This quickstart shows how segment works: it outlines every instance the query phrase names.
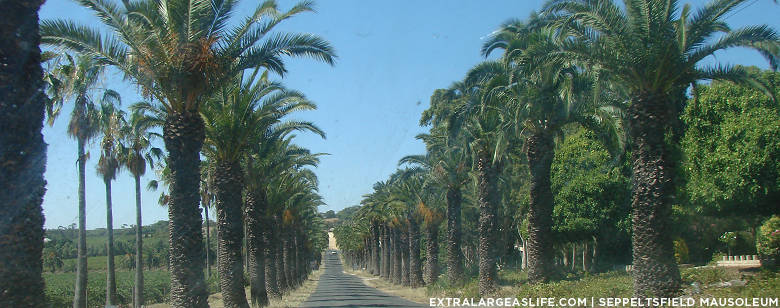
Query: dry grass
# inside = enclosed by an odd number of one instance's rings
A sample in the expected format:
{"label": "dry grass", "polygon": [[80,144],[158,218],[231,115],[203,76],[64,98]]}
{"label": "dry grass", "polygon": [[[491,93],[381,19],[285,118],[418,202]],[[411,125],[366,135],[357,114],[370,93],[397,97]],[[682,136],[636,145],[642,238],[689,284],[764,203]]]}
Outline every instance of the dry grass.
{"label": "dry grass", "polygon": [[[315,290],[319,281],[320,276],[323,274],[325,266],[321,266],[319,270],[314,271],[310,274],[308,279],[298,288],[289,293],[279,300],[271,300],[268,307],[273,308],[280,308],[299,307]],[[211,294],[208,301],[211,308],[224,308],[220,292],[215,294]],[[159,303],[145,307],[152,308],[170,308],[170,305],[166,303]],[[250,288],[245,289],[248,297],[250,290]],[[251,302],[249,298],[247,300]]]}

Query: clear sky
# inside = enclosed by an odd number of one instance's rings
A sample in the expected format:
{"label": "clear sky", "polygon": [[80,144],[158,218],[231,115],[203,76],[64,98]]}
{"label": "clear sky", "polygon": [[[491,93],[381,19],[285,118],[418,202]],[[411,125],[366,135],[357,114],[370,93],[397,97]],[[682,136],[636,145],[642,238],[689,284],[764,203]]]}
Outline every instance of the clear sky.
{"label": "clear sky", "polygon": [[[320,193],[328,205],[320,207],[320,211],[339,210],[359,203],[362,195],[370,193],[375,182],[385,180],[395,170],[398,160],[405,155],[424,153],[424,144],[413,137],[428,130],[418,125],[421,112],[429,107],[429,97],[435,89],[444,88],[463,77],[468,70],[482,60],[479,51],[486,37],[508,18],[524,18],[544,4],[541,0],[437,1],[411,1],[319,0],[317,13],[304,13],[278,24],[276,31],[305,32],[321,35],[336,48],[339,58],[335,67],[307,59],[285,59],[289,74],[282,80],[287,87],[301,91],[318,104],[318,109],[293,116],[313,121],[327,133],[327,141],[311,134],[299,134],[295,142],[316,152],[327,153],[316,172],[320,181]],[[44,128],[45,141],[49,144],[46,178],[48,185],[43,205],[47,229],[70,225],[78,222],[76,143],[65,134],[70,110],[65,110],[54,126]],[[106,227],[105,186],[94,172],[99,151],[93,142],[87,169],[87,229]],[[780,30],[780,6],[769,0],[749,1],[726,20],[733,28],[754,24],[766,24]],[[124,170],[113,185],[114,227],[118,228],[135,223],[134,185],[130,174]],[[40,13],[41,19],[66,18],[97,26],[96,19],[70,0],[47,0]],[[769,67],[756,52],[734,49],[707,61]],[[143,190],[144,225],[167,219],[167,209],[156,204],[159,193]],[[105,85],[121,92],[124,108],[140,99],[134,86],[121,82],[121,76],[111,75]],[[236,20],[253,12],[260,0],[242,0],[235,16]],[[287,10],[298,1],[279,0],[282,10]],[[679,1],[699,7],[704,1]],[[141,183],[153,178],[153,171]]]}

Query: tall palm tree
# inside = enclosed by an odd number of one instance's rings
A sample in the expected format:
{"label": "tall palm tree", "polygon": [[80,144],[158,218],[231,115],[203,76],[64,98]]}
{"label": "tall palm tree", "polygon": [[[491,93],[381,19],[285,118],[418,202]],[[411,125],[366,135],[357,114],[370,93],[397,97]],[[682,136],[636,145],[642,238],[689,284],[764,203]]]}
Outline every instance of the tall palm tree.
{"label": "tall palm tree", "polygon": [[[64,61],[50,72],[51,78],[58,81],[61,87],[50,87],[50,96],[57,99],[51,102],[53,107],[49,109],[49,124],[53,122],[58,116],[62,106],[66,100],[73,100],[74,106],[68,127],[68,135],[77,140],[78,162],[79,227],[77,269],[77,278],[75,286],[74,303],[74,308],[86,307],[87,260],[86,249],[86,200],[85,183],[86,161],[88,157],[85,152],[86,143],[96,136],[98,129],[95,104],[92,96],[93,92],[99,90],[100,82],[105,70],[105,66],[99,64],[95,58],[88,56],[79,56],[75,58],[66,54],[54,61]],[[118,99],[118,93],[111,91],[104,91],[103,100]]]}
{"label": "tall palm tree", "polygon": [[482,82],[490,85],[484,103],[493,97],[511,111],[515,111],[524,132],[528,134],[524,147],[529,164],[530,176],[530,203],[528,213],[528,224],[529,240],[527,248],[529,279],[533,282],[546,282],[550,277],[552,266],[552,225],[553,197],[550,178],[555,148],[555,138],[563,135],[563,128],[571,124],[576,124],[597,132],[615,155],[622,146],[622,102],[617,94],[609,91],[610,86],[608,82],[596,79],[598,71],[592,67],[585,71],[582,66],[548,64],[537,67],[524,65],[527,50],[553,43],[554,29],[538,26],[542,22],[533,14],[528,22],[513,19],[504,23],[483,46],[483,55],[488,56],[493,50],[500,49],[505,50],[501,62],[487,62],[473,71],[476,78],[485,78]]}
{"label": "tall palm tree", "polygon": [[[384,182],[380,181],[373,185],[374,192],[364,195],[360,203],[361,207],[355,215],[355,219],[367,219],[370,224],[371,262],[373,269],[373,274],[378,275],[383,278],[389,278],[388,270],[389,268],[389,240],[386,225],[386,207],[389,201],[389,186]],[[382,243],[380,249],[380,242]]]}
{"label": "tall palm tree", "polygon": [[424,182],[423,174],[417,170],[411,169],[404,169],[397,173],[398,178],[394,179],[395,189],[393,194],[401,202],[405,204],[405,219],[408,224],[407,229],[408,245],[402,249],[408,250],[409,258],[404,257],[405,261],[408,260],[408,275],[409,286],[414,288],[422,287],[424,283],[422,277],[422,268],[420,256],[420,218],[419,207],[423,207],[428,203],[431,198],[429,191],[423,188]]}
{"label": "tall palm tree", "polygon": [[143,244],[142,221],[141,192],[141,177],[145,174],[147,165],[154,166],[156,160],[159,160],[162,156],[162,150],[151,145],[152,138],[159,135],[148,131],[153,125],[150,120],[142,111],[136,110],[131,113],[129,124],[122,127],[121,133],[123,141],[119,143],[118,158],[120,164],[129,171],[135,182],[136,214],[136,235],[135,272],[134,295],[133,302],[136,308],[140,308],[145,302],[144,294],[143,263]]}
{"label": "tall palm tree", "polygon": [[105,185],[106,193],[107,233],[107,269],[106,292],[106,305],[117,305],[116,292],[116,282],[114,252],[113,219],[111,182],[116,179],[116,176],[120,169],[120,165],[117,159],[117,151],[121,127],[126,125],[123,111],[115,107],[121,103],[117,94],[117,102],[112,101],[102,102],[97,114],[97,119],[98,130],[102,132],[103,136],[101,143],[101,155],[98,162],[97,169],[97,174],[102,177]]}
{"label": "tall palm tree", "polygon": [[281,230],[282,236],[270,236],[271,241],[268,244],[272,247],[278,247],[267,261],[266,269],[271,268],[271,274],[266,270],[266,275],[275,275],[278,292],[285,293],[289,291],[292,285],[294,285],[294,280],[288,280],[291,264],[289,258],[290,248],[285,249],[284,245],[291,241],[289,230],[290,224],[293,220],[295,213],[291,212],[289,207],[293,199],[297,197],[299,193],[310,191],[316,189],[317,183],[316,175],[310,169],[303,169],[299,170],[292,170],[276,176],[270,181],[267,192],[268,208],[268,214],[272,217],[270,226],[276,230]]}
{"label": "tall palm tree", "polygon": [[206,271],[207,278],[212,276],[211,268],[211,264],[214,257],[211,253],[211,234],[209,212],[212,209],[214,201],[214,196],[212,187],[213,183],[209,182],[211,178],[208,174],[208,167],[209,163],[208,158],[204,163],[207,169],[206,171],[202,171],[201,188],[200,194],[201,200],[201,204],[204,210],[206,226],[206,242],[205,249],[207,270]]}
{"label": "tall palm tree", "polygon": [[241,217],[244,168],[241,163],[252,148],[261,143],[296,130],[311,130],[324,137],[324,133],[312,123],[301,121],[280,122],[281,118],[297,110],[311,110],[317,107],[300,93],[284,89],[279,83],[268,80],[267,71],[259,75],[256,70],[253,74],[240,74],[213,99],[219,100],[203,109],[203,113],[206,124],[206,140],[205,155],[210,157],[214,165],[211,182],[214,183],[220,250],[219,267],[223,298],[229,306],[247,306],[243,285],[243,276],[241,246],[243,239],[243,226]]}
{"label": "tall palm tree", "polygon": [[44,43],[85,53],[121,70],[147,94],[162,105],[163,137],[168,154],[167,160],[172,176],[169,207],[171,286],[171,306],[176,307],[208,307],[203,273],[204,262],[202,253],[202,217],[199,209],[200,153],[205,137],[205,123],[200,116],[201,102],[205,102],[230,79],[245,69],[263,67],[281,75],[286,72],[282,59],[283,55],[308,57],[334,64],[335,54],[330,44],[315,35],[278,33],[261,42],[278,23],[299,13],[313,10],[313,2],[302,2],[285,12],[279,12],[275,0],[268,0],[259,5],[253,14],[233,27],[227,26],[231,15],[235,13],[235,0],[196,0],[124,1],[121,6],[107,0],[80,0],[81,4],[92,11],[111,32],[105,33],[71,21],[59,20],[45,20],[41,26],[41,36]]}
{"label": "tall palm tree", "polygon": [[306,180],[289,199],[285,213],[285,218],[290,237],[287,242],[291,244],[285,260],[285,267],[288,268],[288,276],[292,282],[291,285],[298,286],[302,282],[303,272],[305,265],[300,261],[301,257],[303,245],[303,234],[307,221],[316,216],[318,205],[324,205],[322,198],[317,192],[317,187],[316,176],[312,173],[310,169],[303,169],[302,172],[311,174],[307,177],[315,181]]}
{"label": "tall palm tree", "polygon": [[439,249],[439,245],[438,238],[440,226],[445,217],[445,214],[442,208],[444,203],[442,199],[442,195],[440,190],[433,190],[427,187],[426,189],[431,190],[431,198],[428,202],[418,204],[417,212],[424,225],[426,245],[426,261],[424,277],[425,284],[432,285],[437,282],[439,274],[439,263],[438,259]]}
{"label": "tall palm tree", "polygon": [[44,223],[42,204],[45,190],[44,174],[46,159],[46,147],[42,132],[46,98],[40,92],[43,85],[43,72],[41,66],[41,53],[38,47],[40,38],[37,28],[39,10],[44,0],[26,0],[3,3],[3,9],[0,13],[0,44],[3,50],[0,59],[0,307],[45,307],[45,302],[42,255],[43,251]]}
{"label": "tall palm tree", "polygon": [[498,253],[497,249],[498,213],[499,202],[498,195],[498,177],[505,163],[504,151],[509,145],[511,138],[510,131],[505,128],[513,123],[511,118],[496,108],[481,108],[481,102],[487,87],[478,81],[474,82],[472,75],[481,70],[483,63],[470,71],[464,81],[454,83],[450,88],[447,95],[452,104],[458,106],[454,121],[450,123],[450,129],[458,131],[463,134],[465,147],[472,157],[473,161],[472,170],[475,175],[480,213],[479,220],[479,286],[480,294],[484,296],[495,291],[497,286],[497,269]]}
{"label": "tall palm tree", "polygon": [[431,108],[425,111],[420,121],[421,126],[434,125],[431,129],[431,134],[423,134],[416,136],[425,142],[428,153],[424,156],[408,156],[398,162],[416,164],[429,171],[430,179],[437,185],[446,189],[445,195],[447,206],[446,214],[447,226],[446,232],[447,270],[447,278],[450,284],[461,284],[464,279],[464,257],[462,249],[462,228],[461,209],[463,198],[462,189],[471,179],[469,175],[471,164],[470,158],[466,149],[463,145],[463,137],[451,128],[455,126],[454,121],[456,110],[450,99],[449,91],[442,89],[435,91],[431,98]]}
{"label": "tall palm tree", "polygon": [[679,7],[676,0],[645,0],[627,1],[620,5],[611,0],[552,0],[543,9],[550,14],[560,17],[558,26],[567,30],[573,39],[563,41],[561,48],[528,54],[531,61],[560,62],[576,60],[592,63],[611,73],[615,81],[628,90],[631,104],[627,111],[628,136],[632,145],[632,183],[634,282],[634,294],[641,297],[650,294],[659,297],[671,296],[678,293],[681,284],[680,273],[675,261],[671,235],[667,231],[671,223],[671,208],[676,190],[674,176],[675,165],[666,141],[667,131],[679,121],[678,112],[685,99],[685,91],[698,80],[713,80],[720,79],[750,84],[766,89],[743,68],[728,66],[700,66],[701,61],[719,51],[734,47],[744,47],[754,49],[767,59],[774,70],[780,66],[780,36],[777,31],[764,25],[732,29],[727,26],[725,18],[747,0],[715,0],[692,13],[690,5]]}

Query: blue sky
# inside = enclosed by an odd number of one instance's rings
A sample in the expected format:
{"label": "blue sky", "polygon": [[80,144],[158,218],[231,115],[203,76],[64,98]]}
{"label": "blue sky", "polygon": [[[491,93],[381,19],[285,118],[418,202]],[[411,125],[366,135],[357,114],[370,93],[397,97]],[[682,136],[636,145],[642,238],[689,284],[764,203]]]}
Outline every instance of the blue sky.
{"label": "blue sky", "polygon": [[[307,59],[285,59],[289,73],[282,81],[287,87],[301,91],[318,104],[318,110],[301,113],[294,117],[313,121],[327,133],[326,141],[312,134],[299,134],[295,142],[316,152],[327,153],[316,172],[320,181],[320,192],[327,205],[320,207],[320,211],[339,210],[359,203],[362,195],[370,193],[375,182],[385,180],[395,170],[398,160],[405,155],[424,153],[424,145],[413,137],[428,130],[418,125],[421,112],[429,106],[429,99],[434,90],[449,86],[452,81],[461,79],[469,69],[482,60],[479,51],[486,37],[508,18],[526,18],[531,11],[539,9],[544,2],[539,0],[441,1],[400,1],[320,0],[317,5],[318,13],[303,13],[278,25],[276,31],[303,32],[317,34],[328,40],[337,50],[339,58],[335,67]],[[77,187],[76,142],[65,135],[69,110],[65,110],[54,126],[44,128],[44,135],[49,147],[46,177],[48,184],[43,206],[47,229],[77,223]],[[104,184],[94,173],[99,152],[93,143],[87,167],[87,225],[89,229],[105,227],[106,220]],[[769,0],[750,1],[726,20],[733,28],[751,24],[766,24],[780,30],[780,6]],[[135,223],[134,183],[128,172],[122,172],[113,186],[114,226],[118,228]],[[41,19],[64,18],[97,25],[95,18],[70,0],[48,0],[40,12]],[[768,67],[765,61],[755,52],[734,49],[706,61]],[[167,219],[167,209],[157,205],[158,193],[143,190],[144,225]],[[105,85],[122,93],[124,107],[140,99],[135,86],[123,83],[119,75],[109,75]],[[254,10],[260,0],[242,0],[233,18],[242,18]],[[282,10],[288,9],[298,1],[279,0]],[[696,8],[705,1],[680,1],[692,4]],[[141,183],[153,178],[153,171]]]}

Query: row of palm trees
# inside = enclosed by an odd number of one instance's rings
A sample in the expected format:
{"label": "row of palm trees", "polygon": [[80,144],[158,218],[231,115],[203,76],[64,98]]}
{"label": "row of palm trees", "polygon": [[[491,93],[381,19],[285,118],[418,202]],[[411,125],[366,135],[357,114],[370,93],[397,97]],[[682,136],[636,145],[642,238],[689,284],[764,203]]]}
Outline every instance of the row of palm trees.
{"label": "row of palm trees", "polygon": [[[314,2],[304,1],[283,12],[273,0],[261,2],[252,15],[232,25],[230,21],[238,1],[225,0],[167,1],[130,1],[86,0],[78,2],[97,16],[107,31],[68,20],[45,20],[37,27],[37,6],[28,1],[10,9],[27,13],[15,18],[29,18],[36,26],[26,32],[24,46],[38,46],[39,42],[79,54],[85,61],[69,61],[75,66],[80,65],[89,76],[98,76],[105,67],[116,68],[137,85],[148,102],[134,106],[135,111],[145,114],[129,130],[125,165],[136,179],[137,196],[140,203],[140,177],[145,171],[144,147],[148,144],[146,129],[161,126],[166,152],[170,238],[171,301],[172,307],[208,307],[204,278],[204,263],[201,209],[201,152],[208,158],[208,174],[218,216],[220,278],[226,307],[248,307],[243,288],[242,256],[240,245],[243,235],[242,217],[255,217],[245,222],[255,268],[252,282],[263,281],[257,275],[271,271],[279,284],[265,283],[275,296],[304,278],[308,263],[326,239],[317,220],[316,206],[323,202],[316,192],[316,176],[303,166],[316,164],[318,155],[290,143],[292,131],[303,130],[323,134],[314,124],[298,121],[280,122],[280,118],[296,110],[313,109],[314,105],[297,92],[284,89],[280,84],[268,80],[266,71],[283,76],[286,72],[282,56],[307,57],[333,65],[336,58],[335,52],[328,42],[316,35],[271,32],[277,24],[300,13],[314,11]],[[116,129],[117,116],[88,117],[90,80],[61,80],[50,83],[53,92],[75,94],[74,118],[68,130],[79,142],[80,195],[83,199],[85,164],[84,144],[97,131],[92,119],[103,119],[106,136],[101,143],[100,169],[108,190],[120,164],[115,156],[118,143],[108,132]],[[9,251],[25,252],[28,264],[20,268],[34,268],[29,275],[13,275],[31,287],[20,294],[33,294],[23,298],[5,291],[17,288],[4,285],[3,304],[43,306],[42,281],[40,277],[38,244],[32,244],[37,234],[15,235],[19,232],[4,228],[4,233],[16,236],[5,251],[3,260],[11,260]],[[31,138],[22,143],[28,153],[37,155],[35,168],[26,162],[20,170],[2,170],[26,175],[29,167],[36,175],[23,181],[41,179],[28,185],[24,199],[4,191],[9,201],[2,208],[19,207],[19,201],[31,208],[21,212],[41,219],[27,220],[42,235],[40,202],[28,198],[42,198],[42,170],[45,154],[42,141]],[[86,307],[86,258],[80,258],[74,307]],[[22,71],[33,75],[26,79],[31,89],[41,86],[40,53],[30,51],[30,57],[38,63]],[[253,302],[263,303],[261,286],[253,283]],[[80,200],[80,229],[85,225],[85,202]],[[47,101],[29,94],[34,103],[64,101],[55,96]],[[282,241],[285,245],[263,245],[263,237],[268,241]],[[26,128],[20,127],[3,131],[4,137]],[[83,230],[79,242],[80,252],[86,249]],[[27,102],[16,97],[7,104]],[[141,287],[142,277],[138,274],[135,287]],[[107,111],[117,108],[105,105],[99,109]],[[107,304],[112,304],[111,293],[109,286]],[[56,104],[49,108],[53,115],[58,109]],[[112,91],[105,98],[118,98]],[[144,302],[142,298],[135,298],[138,306]],[[18,184],[3,186],[13,190]],[[24,215],[8,215],[12,220]],[[16,22],[9,26],[30,25]],[[3,277],[14,277],[4,270]],[[71,91],[75,86],[86,91]],[[284,246],[283,252],[271,249]],[[257,261],[261,254],[267,262]],[[4,166],[11,162],[4,156]],[[268,233],[281,232],[281,237]]]}
{"label": "row of palm trees", "polygon": [[100,156],[97,166],[97,173],[104,181],[106,192],[107,226],[107,278],[106,301],[107,305],[116,305],[116,286],[114,254],[111,182],[115,180],[120,168],[126,168],[135,179],[137,224],[136,245],[136,271],[140,299],[142,299],[143,275],[141,269],[143,265],[141,220],[141,192],[140,179],[145,173],[147,163],[151,165],[162,156],[161,150],[151,146],[151,139],[155,134],[149,131],[151,127],[141,112],[134,112],[128,120],[124,111],[119,108],[121,101],[119,94],[112,90],[104,89],[98,107],[92,94],[101,89],[101,81],[104,77],[105,66],[98,64],[94,58],[82,56],[75,58],[67,54],[57,55],[53,53],[44,53],[44,60],[47,67],[44,75],[50,100],[48,107],[48,121],[51,125],[59,115],[65,102],[73,100],[74,106],[68,126],[68,134],[78,142],[79,189],[79,228],[76,293],[86,296],[87,262],[85,218],[86,205],[85,170],[88,157],[85,153],[85,147],[91,140],[102,136],[100,143]]}
{"label": "row of palm trees", "polygon": [[[673,143],[681,133],[678,114],[687,99],[687,89],[696,94],[696,83],[702,80],[726,80],[755,87],[769,94],[759,77],[738,66],[702,66],[700,61],[718,51],[739,46],[759,51],[776,71],[780,62],[780,34],[767,26],[751,26],[732,30],[724,22],[725,17],[747,1],[733,0],[714,0],[695,11],[672,0],[626,0],[622,5],[610,0],[551,0],[525,20],[508,20],[483,44],[482,53],[486,57],[495,51],[503,52],[499,59],[478,64],[449,88],[433,92],[430,109],[425,111],[420,125],[432,125],[430,133],[418,136],[427,144],[427,154],[406,157],[398,164],[411,163],[414,167],[391,176],[389,182],[376,184],[374,193],[364,196],[361,220],[353,223],[356,231],[341,228],[339,242],[348,257],[365,259],[369,270],[382,276],[388,270],[391,281],[412,285],[394,275],[416,280],[420,246],[415,244],[419,224],[432,208],[441,208],[437,213],[446,214],[447,277],[451,283],[463,281],[463,261],[460,249],[462,188],[472,188],[478,211],[479,292],[484,296],[496,291],[497,242],[503,227],[498,210],[499,205],[518,194],[526,194],[529,205],[520,214],[525,219],[527,270],[530,283],[544,283],[550,281],[554,267],[552,231],[554,200],[550,177],[557,140],[573,127],[592,131],[613,155],[613,163],[621,161],[621,154],[628,150],[632,167],[632,231],[635,296],[673,296],[679,292],[681,282],[669,230],[675,193]],[[521,180],[527,183],[528,189],[510,186],[506,168],[529,171]],[[428,254],[430,272],[437,269],[433,247]],[[429,218],[424,223],[437,225],[436,220]],[[416,186],[414,194],[404,192]]]}
{"label": "row of palm trees", "polygon": [[[236,255],[229,259],[234,270],[220,273],[224,280],[236,284],[230,294],[243,293],[243,270],[240,258],[244,227],[241,221],[243,207],[241,181],[244,174],[241,164],[244,159],[257,160],[259,163],[248,163],[247,177],[249,182],[258,182],[257,189],[267,190],[270,183],[261,181],[269,174],[282,175],[307,165],[316,167],[319,155],[291,144],[292,132],[298,130],[311,130],[324,137],[324,133],[311,123],[300,121],[281,122],[281,118],[297,110],[312,110],[317,107],[300,92],[285,89],[279,82],[269,81],[267,71],[260,76],[255,69],[254,74],[238,75],[221,92],[219,97],[203,111],[207,133],[204,153],[207,159],[203,176],[205,185],[200,189],[204,208],[216,205],[219,222],[229,222],[229,227],[219,226],[220,245],[220,250],[233,249]],[[75,60],[66,55],[68,61],[61,65],[54,65],[47,76],[50,83],[51,96],[60,98],[52,108],[51,123],[69,93],[76,93],[84,107],[75,108],[71,120],[71,131],[77,131],[89,136],[81,144],[88,142],[90,137],[102,132],[101,155],[97,168],[106,183],[108,223],[108,268],[106,305],[116,305],[116,283],[114,275],[111,208],[111,181],[115,179],[120,166],[127,168],[136,179],[137,207],[137,223],[141,223],[140,202],[140,176],[144,173],[147,163],[162,166],[160,173],[166,183],[170,180],[170,171],[159,159],[162,150],[150,146],[150,138],[156,135],[148,129],[160,126],[162,114],[158,105],[146,101],[130,106],[135,111],[129,123],[125,121],[124,112],[117,109],[113,101],[118,101],[118,95],[112,91],[107,91],[101,106],[97,109],[88,96],[101,76],[89,76],[90,72],[101,72],[92,59],[80,56],[78,65],[73,65]],[[316,194],[302,203],[290,203],[286,199],[300,193],[311,193],[317,185],[305,185],[275,197],[277,201],[273,205],[283,211],[286,206],[297,207],[292,211],[311,212],[322,202]],[[143,262],[141,229],[137,227],[135,303],[143,303]],[[256,241],[246,241],[253,246],[253,252],[265,248],[259,241],[270,236],[257,231]],[[287,181],[305,181],[316,184],[316,177],[309,172],[306,177],[287,177]],[[323,227],[314,223],[313,228],[299,230],[305,235],[317,234]],[[225,172],[224,161],[228,161],[239,170],[233,174],[219,174]],[[262,216],[246,222],[247,231],[254,230]],[[232,190],[225,191],[225,178],[234,179]],[[262,209],[252,210],[247,206],[246,211],[255,213],[267,211],[268,205],[263,204]],[[55,85],[79,85],[78,87],[63,89]],[[307,222],[317,217],[308,212]],[[85,261],[86,253],[81,253],[79,262]],[[78,274],[86,273],[86,267],[80,267]],[[74,66],[93,69],[74,70]],[[81,84],[88,79],[89,85]],[[245,157],[249,152],[254,155]],[[290,289],[286,285],[282,290]]]}

